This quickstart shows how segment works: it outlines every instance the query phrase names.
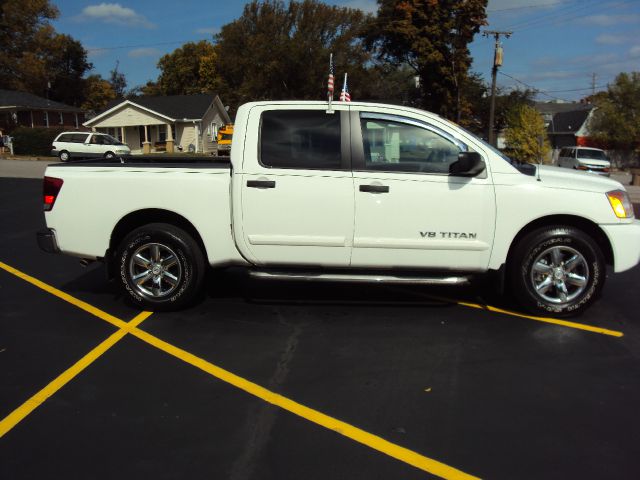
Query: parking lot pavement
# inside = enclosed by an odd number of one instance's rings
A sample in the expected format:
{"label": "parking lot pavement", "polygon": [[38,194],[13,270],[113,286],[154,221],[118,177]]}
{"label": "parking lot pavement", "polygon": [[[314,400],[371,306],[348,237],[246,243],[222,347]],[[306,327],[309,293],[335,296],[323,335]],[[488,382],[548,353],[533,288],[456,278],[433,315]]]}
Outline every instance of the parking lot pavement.
{"label": "parking lot pavement", "polygon": [[[82,269],[73,258],[44,254],[37,249],[34,234],[43,224],[38,180],[0,179],[0,262],[7,267],[0,270],[0,433],[9,413],[33,408],[0,438],[0,478],[227,478],[231,479],[424,478],[427,470],[442,478],[464,478],[464,474],[485,478],[633,478],[640,464],[640,419],[636,412],[640,399],[640,331],[637,322],[639,269],[610,277],[602,299],[582,316],[561,324],[489,310],[486,303],[510,311],[514,305],[487,295],[482,285],[462,290],[348,285],[317,285],[250,281],[242,271],[211,272],[204,298],[186,311],[141,316],[105,279],[99,264]],[[122,336],[97,354],[90,354],[116,334]],[[141,322],[137,329],[125,324],[134,319]]]}

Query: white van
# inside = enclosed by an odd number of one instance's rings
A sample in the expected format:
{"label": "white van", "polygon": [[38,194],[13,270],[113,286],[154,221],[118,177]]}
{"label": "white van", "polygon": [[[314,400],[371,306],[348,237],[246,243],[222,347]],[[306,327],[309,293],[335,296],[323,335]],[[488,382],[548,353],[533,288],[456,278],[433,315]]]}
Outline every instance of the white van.
{"label": "white van", "polygon": [[586,147],[568,147],[561,149],[557,164],[560,167],[570,168],[583,171],[594,173],[605,176],[610,176],[610,161],[605,152],[601,149]]}
{"label": "white van", "polygon": [[62,162],[66,161],[73,157],[80,158],[103,157],[108,159],[119,156],[127,156],[131,154],[130,147],[109,135],[95,132],[63,132],[57,136],[52,145],[52,155],[59,157]]}

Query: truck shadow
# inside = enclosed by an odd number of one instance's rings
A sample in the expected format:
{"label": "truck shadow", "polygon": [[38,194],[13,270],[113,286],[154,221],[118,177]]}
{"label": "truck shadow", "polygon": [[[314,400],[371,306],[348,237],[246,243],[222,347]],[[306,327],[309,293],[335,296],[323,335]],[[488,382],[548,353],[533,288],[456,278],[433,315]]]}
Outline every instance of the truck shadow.
{"label": "truck shadow", "polygon": [[479,278],[473,281],[471,285],[462,287],[442,287],[414,285],[393,285],[344,282],[324,282],[273,280],[256,279],[249,276],[247,272],[241,269],[228,269],[223,271],[210,271],[206,278],[204,294],[210,299],[231,298],[241,298],[247,303],[267,305],[297,305],[301,304],[312,305],[368,306],[377,305],[383,306],[444,308],[455,306],[462,302],[494,306],[505,309],[517,309],[516,305],[508,298],[497,294],[489,279]]}

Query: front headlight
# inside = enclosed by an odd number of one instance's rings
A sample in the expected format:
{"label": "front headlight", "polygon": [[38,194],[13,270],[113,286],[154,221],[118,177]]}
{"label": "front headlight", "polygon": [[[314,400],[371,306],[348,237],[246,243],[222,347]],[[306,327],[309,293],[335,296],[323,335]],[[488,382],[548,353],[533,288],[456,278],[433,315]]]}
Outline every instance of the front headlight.
{"label": "front headlight", "polygon": [[626,191],[622,190],[616,190],[605,193],[613,210],[617,218],[634,218],[634,211],[628,195]]}

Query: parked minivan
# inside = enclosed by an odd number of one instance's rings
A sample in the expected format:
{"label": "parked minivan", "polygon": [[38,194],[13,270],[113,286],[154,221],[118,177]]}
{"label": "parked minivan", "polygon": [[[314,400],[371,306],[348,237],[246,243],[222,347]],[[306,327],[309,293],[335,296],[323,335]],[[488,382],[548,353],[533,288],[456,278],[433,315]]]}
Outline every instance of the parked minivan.
{"label": "parked minivan", "polygon": [[52,145],[52,155],[57,156],[64,162],[74,157],[78,158],[103,157],[109,159],[118,156],[127,156],[131,154],[129,146],[121,142],[108,134],[93,132],[63,132],[57,136]]}
{"label": "parked minivan", "polygon": [[577,170],[584,171],[606,176],[610,176],[610,161],[605,152],[601,149],[586,147],[564,147],[560,152],[557,164],[559,167],[572,168]]}

